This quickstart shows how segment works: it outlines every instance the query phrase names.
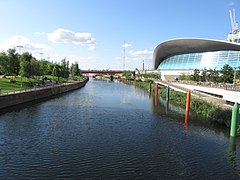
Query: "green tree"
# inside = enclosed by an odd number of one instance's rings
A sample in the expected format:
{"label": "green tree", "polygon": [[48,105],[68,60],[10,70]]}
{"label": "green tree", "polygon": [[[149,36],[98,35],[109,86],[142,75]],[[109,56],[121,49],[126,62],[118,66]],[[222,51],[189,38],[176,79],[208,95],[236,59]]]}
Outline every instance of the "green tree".
{"label": "green tree", "polygon": [[212,82],[216,83],[221,82],[221,78],[220,77],[219,72],[220,71],[216,70],[216,68],[214,69],[209,69],[208,72],[208,79],[211,83]]}
{"label": "green tree", "polygon": [[20,69],[19,74],[22,76],[29,78],[32,76],[32,70],[31,63],[32,55],[30,53],[26,52],[25,51],[22,55],[21,54],[19,59],[20,63]]}
{"label": "green tree", "polygon": [[225,83],[233,83],[234,73],[234,71],[232,67],[227,64],[225,64],[221,70],[222,76],[222,81]]}
{"label": "green tree", "polygon": [[239,66],[236,70],[236,79],[240,79],[240,68]]}
{"label": "green tree", "polygon": [[200,78],[200,81],[205,82],[207,81],[207,74],[208,72],[206,68],[205,67],[202,71]]}
{"label": "green tree", "polygon": [[58,64],[54,64],[52,75],[55,76],[59,77],[58,78],[58,82],[60,82],[60,77],[62,74],[62,70],[60,65]]}
{"label": "green tree", "polygon": [[0,55],[0,74],[7,75],[8,73],[8,57],[6,53],[5,52],[1,52]]}
{"label": "green tree", "polygon": [[70,69],[71,71],[72,76],[80,76],[80,70],[77,62],[73,63],[75,64],[72,64]]}
{"label": "green tree", "polygon": [[132,73],[130,71],[126,71],[122,73],[122,76],[127,77],[125,78],[130,79],[132,75]]}
{"label": "green tree", "polygon": [[50,64],[52,63],[46,60],[42,60],[38,63],[40,63],[40,74],[41,76],[48,75],[52,74],[52,68],[50,71],[48,70],[49,64]]}
{"label": "green tree", "polygon": [[31,59],[31,74],[32,76],[36,76],[40,77],[41,73],[40,68],[40,61],[36,60],[36,58],[34,57],[32,58]]}
{"label": "green tree", "polygon": [[194,73],[191,77],[191,80],[199,82],[200,80],[200,70],[198,69],[194,69]]}
{"label": "green tree", "polygon": [[64,78],[68,78],[69,76],[69,62],[68,60],[67,62],[65,57],[61,62],[61,70],[62,68],[61,75],[60,76]]}
{"label": "green tree", "polygon": [[46,74],[48,75],[52,75],[53,70],[54,66],[54,63],[50,62],[48,62],[47,67]]}
{"label": "green tree", "polygon": [[8,59],[8,74],[11,75],[17,76],[19,72],[20,66],[19,61],[18,54],[17,54],[15,49],[10,49],[7,51]]}

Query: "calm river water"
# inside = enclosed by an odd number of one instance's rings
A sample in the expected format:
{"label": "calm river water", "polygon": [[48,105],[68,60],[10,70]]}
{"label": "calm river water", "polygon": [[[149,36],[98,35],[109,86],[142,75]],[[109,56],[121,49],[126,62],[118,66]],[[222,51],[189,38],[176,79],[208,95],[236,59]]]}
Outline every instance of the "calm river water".
{"label": "calm river water", "polygon": [[90,80],[83,89],[74,91],[53,99],[23,108],[16,108],[10,112],[0,114],[0,179],[108,179],[240,179],[240,148],[239,143],[234,144],[229,140],[228,132],[207,127],[191,121],[188,127],[184,127],[184,119],[181,115],[177,115],[173,112],[182,110],[171,105],[167,113],[165,108],[162,104],[155,106],[155,98],[150,98],[148,93],[140,89],[136,89],[132,86],[119,83],[112,83]]}

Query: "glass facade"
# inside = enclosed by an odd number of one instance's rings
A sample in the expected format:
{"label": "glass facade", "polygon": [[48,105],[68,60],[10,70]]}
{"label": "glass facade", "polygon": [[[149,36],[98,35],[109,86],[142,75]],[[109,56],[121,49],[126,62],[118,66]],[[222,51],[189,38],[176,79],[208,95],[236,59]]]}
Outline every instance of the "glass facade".
{"label": "glass facade", "polygon": [[220,70],[225,64],[229,64],[231,67],[236,68],[240,66],[240,51],[234,51],[231,50],[227,51],[220,51],[206,52],[196,53],[182,54],[170,56],[163,60],[158,67],[159,70],[185,70],[202,69],[206,68],[207,69],[215,69]]}

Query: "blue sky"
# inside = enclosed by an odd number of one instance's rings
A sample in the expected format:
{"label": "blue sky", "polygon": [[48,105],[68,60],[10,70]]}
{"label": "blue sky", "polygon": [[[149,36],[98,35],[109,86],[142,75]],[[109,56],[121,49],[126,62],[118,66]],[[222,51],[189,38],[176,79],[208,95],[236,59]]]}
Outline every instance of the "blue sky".
{"label": "blue sky", "polygon": [[0,50],[5,50],[11,47],[22,46],[21,52],[28,51],[32,53],[36,58],[40,59],[42,53],[42,58],[48,59],[54,62],[60,62],[64,57],[71,62],[78,61],[81,69],[123,69],[123,45],[125,40],[125,69],[142,68],[143,60],[147,69],[152,68],[152,53],[155,47],[160,43],[169,39],[191,37],[226,40],[227,34],[231,31],[231,27],[229,15],[229,10],[235,7],[237,23],[240,21],[240,2],[236,0],[20,0],[0,0],[0,20],[1,24],[0,37]]}

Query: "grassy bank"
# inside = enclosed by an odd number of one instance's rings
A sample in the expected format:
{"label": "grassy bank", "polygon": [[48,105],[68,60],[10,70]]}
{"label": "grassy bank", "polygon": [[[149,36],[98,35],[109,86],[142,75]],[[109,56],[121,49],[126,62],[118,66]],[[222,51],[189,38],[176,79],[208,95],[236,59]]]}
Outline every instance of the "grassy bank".
{"label": "grassy bank", "polygon": [[[205,123],[216,123],[225,126],[229,128],[230,127],[231,115],[231,111],[223,108],[215,104],[207,102],[203,100],[192,96],[191,100],[190,109],[190,118],[195,118],[204,122]],[[186,93],[178,92],[179,91],[170,90],[170,103],[181,107],[185,108],[186,102]],[[138,81],[136,85],[138,87],[148,90],[150,89],[150,81],[142,82]],[[159,85],[158,95],[162,97],[163,99],[166,98],[166,87],[160,86]],[[151,92],[155,94],[155,84],[151,84]]]}
{"label": "grassy bank", "polygon": [[[0,84],[1,94],[9,93],[15,91],[19,91],[33,88],[35,86],[38,84],[42,84],[42,79],[21,77],[8,77],[6,78],[0,78]],[[54,83],[59,80],[58,79],[58,78],[54,76],[46,76],[48,80],[49,83],[51,79],[52,84],[53,83]],[[68,82],[68,79],[66,78],[59,78],[60,82],[63,83]],[[77,81],[81,79],[83,77],[77,77],[77,76],[72,79]],[[45,85],[46,83],[48,81],[45,81]]]}
{"label": "grassy bank", "polygon": [[23,90],[31,88],[36,84],[41,82],[40,81],[36,79],[22,77],[14,77],[12,78],[0,78],[0,85],[1,93],[5,93],[15,91]]}

